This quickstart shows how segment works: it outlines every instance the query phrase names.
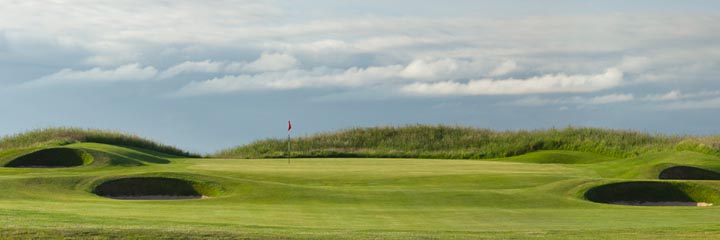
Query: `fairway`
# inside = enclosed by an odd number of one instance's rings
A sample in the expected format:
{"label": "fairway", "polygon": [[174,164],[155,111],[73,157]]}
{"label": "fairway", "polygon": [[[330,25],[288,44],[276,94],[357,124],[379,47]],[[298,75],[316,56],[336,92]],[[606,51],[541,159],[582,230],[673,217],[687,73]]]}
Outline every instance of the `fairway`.
{"label": "fairway", "polygon": [[[667,239],[720,237],[719,207],[657,206],[630,206],[595,203],[585,199],[584,194],[588,189],[609,183],[637,181],[658,181],[702,187],[703,193],[689,196],[718,204],[719,182],[707,180],[658,180],[662,170],[678,165],[691,166],[712,171],[720,170],[720,158],[690,151],[664,152],[621,159],[579,152],[559,151],[541,151],[510,158],[481,160],[403,159],[294,159],[289,163],[284,159],[214,159],[182,158],[147,150],[94,143],[77,143],[63,146],[93,156],[92,162],[80,166],[61,168],[0,168],[0,211],[1,237],[72,237],[203,238],[356,239],[379,238],[388,239],[439,238],[445,239],[488,238],[622,238]],[[202,190],[204,198],[164,200],[123,200],[99,196],[94,193],[99,184],[110,180],[129,178],[182,178]],[[5,164],[36,149],[1,152],[0,163]]]}

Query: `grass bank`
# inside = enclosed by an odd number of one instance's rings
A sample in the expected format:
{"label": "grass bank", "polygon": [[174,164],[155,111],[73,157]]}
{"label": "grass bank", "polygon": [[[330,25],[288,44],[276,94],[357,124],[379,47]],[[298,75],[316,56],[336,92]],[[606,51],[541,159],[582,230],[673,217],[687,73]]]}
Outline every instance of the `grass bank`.
{"label": "grass bank", "polygon": [[[562,129],[551,129],[527,131],[497,131],[476,128],[448,126],[410,125],[411,126],[393,127],[353,128],[334,132],[321,133],[305,137],[292,138],[292,157],[337,157],[402,158],[482,159],[508,157],[520,155],[541,150],[564,150],[594,153],[615,157],[631,157],[646,153],[669,151],[692,151],[715,155],[720,154],[720,136],[681,136],[652,134],[635,131],[569,127]],[[287,147],[286,139],[265,139],[248,144],[217,152],[212,157],[229,158],[276,158],[285,156]]]}
{"label": "grass bank", "polygon": [[140,148],[173,155],[185,157],[201,157],[197,154],[182,150],[176,147],[159,143],[152,140],[135,135],[121,132],[95,129],[75,128],[59,127],[61,128],[46,128],[33,130],[18,134],[7,136],[0,138],[0,151],[13,149],[35,147],[60,146],[83,142],[91,142],[130,147]]}

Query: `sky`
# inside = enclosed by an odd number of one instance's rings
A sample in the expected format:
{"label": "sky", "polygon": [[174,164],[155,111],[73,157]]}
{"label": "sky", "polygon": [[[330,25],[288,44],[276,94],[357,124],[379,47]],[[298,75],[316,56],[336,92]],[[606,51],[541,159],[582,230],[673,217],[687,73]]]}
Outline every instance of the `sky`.
{"label": "sky", "polygon": [[42,1],[0,0],[0,137],[38,128],[64,126],[107,129],[133,133],[195,152],[208,153],[266,138],[285,137],[287,120],[293,121],[293,137],[354,127],[399,126],[410,124],[441,124],[507,130],[579,126],[637,130],[650,133],[706,135],[720,133],[720,1],[672,1],[650,0],[626,1],[547,1],[533,0],[499,1],[456,0],[438,1],[320,0],[312,1],[272,0],[268,1],[106,0],[64,0]]}

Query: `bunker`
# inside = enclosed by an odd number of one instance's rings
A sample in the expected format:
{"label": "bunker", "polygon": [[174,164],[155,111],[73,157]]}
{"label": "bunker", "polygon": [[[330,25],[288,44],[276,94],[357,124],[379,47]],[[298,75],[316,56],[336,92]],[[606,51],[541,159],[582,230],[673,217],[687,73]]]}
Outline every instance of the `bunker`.
{"label": "bunker", "polygon": [[52,168],[75,167],[89,164],[93,161],[93,157],[90,154],[78,149],[64,148],[50,148],[37,151],[21,156],[7,163],[4,167],[25,168]]}
{"label": "bunker", "polygon": [[183,199],[198,199],[205,198],[216,195],[218,191],[218,187],[210,184],[175,178],[163,177],[131,177],[111,180],[101,183],[93,189],[93,193],[105,197],[117,199],[136,200],[160,200]]}
{"label": "bunker", "polygon": [[595,187],[588,190],[584,195],[586,199],[594,202],[612,204],[642,206],[710,206],[715,203],[720,199],[720,193],[714,189],[700,185],[677,182],[667,182],[640,181],[636,182],[624,182],[608,184]]}

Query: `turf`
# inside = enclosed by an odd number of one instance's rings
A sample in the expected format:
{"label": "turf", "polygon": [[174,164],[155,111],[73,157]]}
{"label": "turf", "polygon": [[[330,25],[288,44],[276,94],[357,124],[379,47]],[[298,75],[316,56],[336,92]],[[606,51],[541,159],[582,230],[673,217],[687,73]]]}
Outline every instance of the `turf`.
{"label": "turf", "polygon": [[[720,182],[704,180],[660,180],[662,170],[676,166],[687,166],[714,171],[720,171],[720,160],[717,156],[693,151],[665,151],[624,158],[592,153],[568,151],[539,151],[517,157],[482,160],[402,159],[356,158],[287,159],[204,159],[177,157],[149,150],[96,143],[73,143],[62,147],[81,150],[94,156],[91,163],[77,167],[40,169],[0,168],[0,238],[129,238],[152,239],[212,238],[220,239],[561,239],[704,239],[720,237],[719,207],[647,207],[604,204],[585,200],[585,191],[598,186],[622,182],[660,182],[678,186],[686,193],[715,201],[720,190]],[[119,200],[96,195],[92,192],[104,182],[127,178],[171,178],[199,184],[202,192],[212,191],[211,198],[178,200]],[[0,165],[41,148],[37,147],[0,151]],[[682,188],[684,186],[702,186],[697,188]]]}

